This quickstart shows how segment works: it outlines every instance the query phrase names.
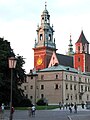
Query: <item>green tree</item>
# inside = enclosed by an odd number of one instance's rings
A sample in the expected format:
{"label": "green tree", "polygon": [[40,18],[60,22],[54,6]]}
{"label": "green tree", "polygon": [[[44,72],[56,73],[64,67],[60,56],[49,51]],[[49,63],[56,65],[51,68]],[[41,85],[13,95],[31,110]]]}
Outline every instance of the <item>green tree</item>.
{"label": "green tree", "polygon": [[23,66],[25,63],[24,59],[23,57],[18,55],[16,56],[12,49],[10,45],[10,41],[9,43],[6,39],[5,41],[4,38],[0,38],[0,104],[2,103],[9,104],[10,100],[10,94],[11,78],[11,71],[8,66],[8,58],[12,56],[16,57],[17,58],[17,62],[16,67],[17,68],[13,69],[13,91],[12,89],[13,93],[13,105],[18,105],[25,96],[24,96],[23,92],[20,88],[19,86],[21,86],[21,85],[24,81],[26,78],[25,69],[24,71]]}

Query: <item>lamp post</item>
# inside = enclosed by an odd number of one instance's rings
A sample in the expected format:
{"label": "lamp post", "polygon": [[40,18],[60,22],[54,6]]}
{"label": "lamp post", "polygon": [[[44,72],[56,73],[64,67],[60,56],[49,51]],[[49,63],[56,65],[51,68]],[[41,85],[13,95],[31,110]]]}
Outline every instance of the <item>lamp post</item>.
{"label": "lamp post", "polygon": [[12,120],[12,87],[13,75],[13,70],[16,66],[16,58],[14,57],[10,57],[9,60],[9,67],[11,70],[11,85],[10,98],[10,119],[8,120]]}

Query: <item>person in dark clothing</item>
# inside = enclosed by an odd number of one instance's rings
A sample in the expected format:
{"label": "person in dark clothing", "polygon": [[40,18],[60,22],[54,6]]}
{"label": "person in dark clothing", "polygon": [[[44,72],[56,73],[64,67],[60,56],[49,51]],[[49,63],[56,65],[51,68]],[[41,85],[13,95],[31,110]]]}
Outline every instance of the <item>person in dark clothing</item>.
{"label": "person in dark clothing", "polygon": [[76,114],[77,112],[77,104],[75,102],[74,108]]}

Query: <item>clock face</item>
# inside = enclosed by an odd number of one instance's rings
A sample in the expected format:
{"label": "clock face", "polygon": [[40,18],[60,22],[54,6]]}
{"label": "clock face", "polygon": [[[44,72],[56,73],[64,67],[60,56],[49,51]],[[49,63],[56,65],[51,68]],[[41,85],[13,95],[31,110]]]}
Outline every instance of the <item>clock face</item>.
{"label": "clock face", "polygon": [[42,63],[42,58],[40,56],[37,60],[37,65],[41,65]]}

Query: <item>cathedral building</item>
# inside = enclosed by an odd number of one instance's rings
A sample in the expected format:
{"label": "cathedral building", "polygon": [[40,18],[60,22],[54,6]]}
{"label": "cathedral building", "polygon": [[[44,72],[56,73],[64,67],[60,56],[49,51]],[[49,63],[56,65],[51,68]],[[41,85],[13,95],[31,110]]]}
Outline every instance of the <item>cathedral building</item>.
{"label": "cathedral building", "polygon": [[71,34],[70,37],[70,42],[68,46],[68,51],[66,55],[58,53],[57,52],[56,44],[55,42],[55,38],[53,38],[54,30],[53,31],[53,26],[50,25],[50,16],[46,6],[45,4],[45,8],[41,15],[41,22],[40,27],[38,24],[37,28],[36,33],[37,31],[37,39],[35,40],[35,44],[33,49],[34,51],[34,70],[30,70],[30,72],[31,73],[27,74],[27,78],[26,83],[23,83],[22,88],[24,90],[24,94],[32,101],[32,103],[36,104],[37,101],[42,98],[50,104],[58,104],[59,102],[64,103],[75,103],[79,104],[83,102],[90,101],[90,60],[89,47],[89,43],[86,39],[85,35],[84,34],[82,30],[79,38],[75,44],[75,52],[73,51],[73,47],[71,38]]}

